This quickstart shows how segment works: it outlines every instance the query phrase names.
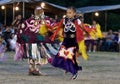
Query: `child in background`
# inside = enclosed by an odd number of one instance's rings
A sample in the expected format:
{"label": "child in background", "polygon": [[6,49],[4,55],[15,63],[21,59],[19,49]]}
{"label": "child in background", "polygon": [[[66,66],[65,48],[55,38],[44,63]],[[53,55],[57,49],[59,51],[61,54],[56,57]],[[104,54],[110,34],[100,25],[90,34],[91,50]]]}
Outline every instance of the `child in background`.
{"label": "child in background", "polygon": [[10,49],[14,51],[16,46],[15,47],[17,39],[17,34],[16,36],[13,32],[11,35],[11,38],[9,40],[10,45]]}

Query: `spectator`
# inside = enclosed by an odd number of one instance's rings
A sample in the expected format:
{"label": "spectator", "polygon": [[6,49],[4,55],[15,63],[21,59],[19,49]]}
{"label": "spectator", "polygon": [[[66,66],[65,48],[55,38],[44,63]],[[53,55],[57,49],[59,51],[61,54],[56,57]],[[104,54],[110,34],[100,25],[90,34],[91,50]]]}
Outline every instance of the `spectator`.
{"label": "spectator", "polygon": [[92,37],[89,42],[90,42],[89,46],[88,47],[90,53],[93,49],[93,52],[96,52],[97,48],[97,44],[98,42],[97,41],[101,42],[100,41],[101,37],[102,39],[102,34],[100,25],[94,20],[93,20],[92,24],[92,28],[91,26],[92,30],[94,30],[94,34],[96,35],[92,36]]}
{"label": "spectator", "polygon": [[4,39],[0,38],[0,62],[3,61],[5,61],[7,58],[6,53],[5,55],[6,47],[3,43],[3,40]]}
{"label": "spectator", "polygon": [[120,53],[120,31],[119,29],[118,34],[119,39],[118,39],[119,51]]}
{"label": "spectator", "polygon": [[10,27],[8,26],[6,26],[6,28],[3,33],[3,36],[7,44],[7,50],[10,51],[10,46],[9,41],[11,33]]}
{"label": "spectator", "polygon": [[109,30],[108,33],[105,38],[106,38],[105,47],[106,45],[106,50],[109,51],[113,42],[115,41],[113,41],[115,36],[116,35],[114,35],[112,30]]}
{"label": "spectator", "polygon": [[118,52],[119,50],[119,44],[118,43],[119,37],[118,33],[115,33],[115,35],[113,39],[113,44],[111,46],[113,50],[114,51]]}
{"label": "spectator", "polygon": [[15,46],[17,38],[17,34],[16,36],[13,32],[11,35],[11,38],[9,39],[10,47],[11,50],[15,50]]}
{"label": "spectator", "polygon": [[6,41],[4,39],[3,35],[0,35],[0,39],[2,40],[2,43],[5,47],[7,45]]}
{"label": "spectator", "polygon": [[23,16],[20,15],[16,16],[15,20],[12,22],[12,26],[13,26],[17,27],[21,21],[22,17]]}
{"label": "spectator", "polygon": [[19,25],[22,21],[22,17],[23,16],[20,15],[16,16],[15,20],[12,22],[12,25],[15,30],[16,33],[17,30]]}
{"label": "spectator", "polygon": [[2,28],[0,26],[0,35],[2,35]]}

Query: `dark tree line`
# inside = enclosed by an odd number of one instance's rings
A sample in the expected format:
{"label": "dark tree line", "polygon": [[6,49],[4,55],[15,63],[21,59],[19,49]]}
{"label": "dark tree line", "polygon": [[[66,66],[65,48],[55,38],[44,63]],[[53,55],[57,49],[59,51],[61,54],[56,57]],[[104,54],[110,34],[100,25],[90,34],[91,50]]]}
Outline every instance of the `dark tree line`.
{"label": "dark tree line", "polygon": [[66,7],[71,6],[79,7],[88,6],[97,5],[95,6],[106,5],[111,5],[120,4],[120,0],[43,0],[46,1],[56,4],[61,5]]}

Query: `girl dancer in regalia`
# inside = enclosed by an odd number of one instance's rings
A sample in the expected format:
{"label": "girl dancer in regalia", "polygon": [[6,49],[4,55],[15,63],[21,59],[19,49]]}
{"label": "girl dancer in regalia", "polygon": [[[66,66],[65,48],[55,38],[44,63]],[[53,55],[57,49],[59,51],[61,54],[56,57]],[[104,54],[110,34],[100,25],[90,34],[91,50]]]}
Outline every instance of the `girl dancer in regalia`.
{"label": "girl dancer in regalia", "polygon": [[[90,34],[88,35],[87,36],[88,39],[86,40],[86,44],[88,48],[88,50],[90,53],[93,47],[93,52],[96,52],[97,44],[98,41],[101,42],[102,36],[103,38],[102,34],[101,29],[99,24],[95,22],[97,21],[93,20],[93,24],[92,25],[88,24],[85,24],[86,31]],[[99,47],[100,44],[97,46]]]}
{"label": "girl dancer in regalia", "polygon": [[76,16],[76,11],[74,7],[69,7],[67,10],[66,18],[62,19],[58,25],[58,27],[54,33],[51,37],[51,40],[54,40],[56,36],[62,27],[63,27],[63,35],[64,39],[57,54],[53,59],[51,63],[54,67],[57,67],[63,69],[67,72],[73,73],[72,74],[71,80],[72,79],[76,79],[77,75],[79,70],[82,70],[82,67],[77,65],[79,64],[76,61],[76,55],[79,51],[80,45],[79,47],[79,43],[81,43],[81,40],[82,42],[84,37],[83,32],[83,28],[82,23]]}
{"label": "girl dancer in regalia", "polygon": [[21,58],[28,58],[29,68],[29,75],[42,75],[42,73],[40,71],[40,65],[45,64],[49,61],[46,60],[49,58],[51,58],[44,46],[43,43],[45,40],[46,35],[47,31],[46,27],[45,29],[44,20],[44,13],[42,8],[41,7],[37,7],[35,10],[35,16],[26,20],[21,24],[19,29],[17,33],[17,40],[16,51],[15,58],[13,59],[18,60]]}

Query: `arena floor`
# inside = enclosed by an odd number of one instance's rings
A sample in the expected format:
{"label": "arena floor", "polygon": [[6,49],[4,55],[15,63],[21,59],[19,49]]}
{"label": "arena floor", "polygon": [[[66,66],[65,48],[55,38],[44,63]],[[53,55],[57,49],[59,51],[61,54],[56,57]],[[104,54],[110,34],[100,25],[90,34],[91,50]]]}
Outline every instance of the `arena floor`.
{"label": "arena floor", "polygon": [[41,66],[41,71],[47,75],[43,76],[29,76],[28,73],[28,67],[27,60],[17,62],[13,61],[13,58],[14,52],[7,52],[8,57],[7,61],[4,62],[0,62],[0,84],[120,84],[120,53],[110,52],[104,52],[88,53],[89,55],[89,59],[88,61],[84,61],[81,57],[79,58],[80,64],[81,65],[83,66],[83,71],[80,71],[76,80],[70,80],[71,75],[72,74],[68,73],[65,75],[63,70],[52,67],[50,64],[44,65]]}

